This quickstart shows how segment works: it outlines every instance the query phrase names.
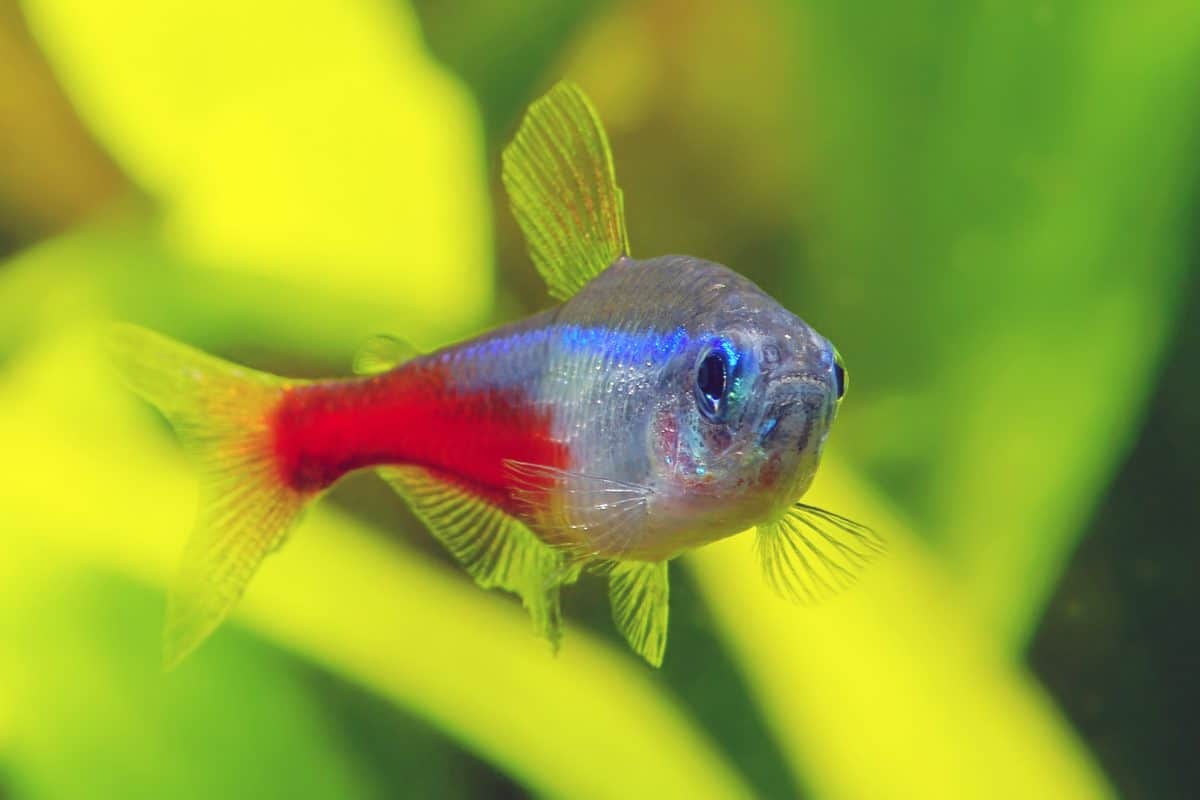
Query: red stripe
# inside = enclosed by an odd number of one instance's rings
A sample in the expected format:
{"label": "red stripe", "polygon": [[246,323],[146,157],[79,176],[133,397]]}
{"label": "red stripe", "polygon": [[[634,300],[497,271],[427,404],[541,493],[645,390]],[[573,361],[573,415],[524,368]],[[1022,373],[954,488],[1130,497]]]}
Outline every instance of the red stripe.
{"label": "red stripe", "polygon": [[435,468],[496,503],[507,506],[508,488],[502,460],[513,459],[556,467],[566,467],[567,447],[552,440],[550,413],[535,410],[522,390],[465,390],[450,385],[444,368],[433,362],[415,362],[410,366],[376,377],[305,384],[288,389],[270,420],[274,431],[278,470],[285,484],[299,491],[316,491],[327,487],[350,470],[387,464],[417,465]]}

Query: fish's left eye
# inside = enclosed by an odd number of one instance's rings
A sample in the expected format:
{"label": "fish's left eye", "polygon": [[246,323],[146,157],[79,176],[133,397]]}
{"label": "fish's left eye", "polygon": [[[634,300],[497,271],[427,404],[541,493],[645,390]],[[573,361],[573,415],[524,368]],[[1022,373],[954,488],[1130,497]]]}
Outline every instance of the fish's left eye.
{"label": "fish's left eye", "polygon": [[839,402],[843,397],[845,393],[847,385],[847,375],[840,355],[835,352],[833,370],[836,398]]}

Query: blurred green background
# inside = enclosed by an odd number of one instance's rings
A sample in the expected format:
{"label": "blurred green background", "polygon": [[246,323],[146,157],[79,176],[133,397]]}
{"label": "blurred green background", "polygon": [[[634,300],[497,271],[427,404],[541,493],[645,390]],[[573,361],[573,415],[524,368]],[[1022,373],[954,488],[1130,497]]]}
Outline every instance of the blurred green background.
{"label": "blurred green background", "polygon": [[[1197,637],[1196,445],[1200,442],[1200,292],[1195,218],[1200,157],[1200,5],[1182,0],[844,3],[711,0],[688,2],[310,0],[305,3],[0,0],[0,642],[0,797],[149,797],[1184,797],[1200,784],[1195,748]],[[130,319],[255,367],[296,376],[344,374],[359,341],[387,331],[432,348],[548,304],[498,187],[498,156],[528,102],[564,76],[590,93],[610,131],[636,256],[686,251],[745,272],[837,343],[854,377],[813,499],[884,531],[892,550],[851,593],[814,609],[794,608],[763,589],[747,535],[703,549],[674,568],[670,641],[662,671],[648,670],[613,633],[602,584],[585,580],[565,600],[571,628],[558,658],[534,637],[513,598],[476,589],[376,478],[361,475],[340,485],[253,582],[239,615],[176,673],[158,672],[163,587],[194,514],[194,477],[162,421],[120,388],[97,345],[106,320]]]}

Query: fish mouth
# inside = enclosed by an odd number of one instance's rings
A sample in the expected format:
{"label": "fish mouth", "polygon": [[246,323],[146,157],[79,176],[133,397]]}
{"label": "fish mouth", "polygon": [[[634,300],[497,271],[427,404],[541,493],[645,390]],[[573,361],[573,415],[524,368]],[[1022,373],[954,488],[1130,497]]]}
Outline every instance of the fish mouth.
{"label": "fish mouth", "polygon": [[785,437],[796,440],[796,449],[802,451],[807,447],[812,434],[819,405],[814,406],[802,399],[786,401],[773,405],[764,417],[764,421],[760,427],[761,441],[764,445],[779,441]]}
{"label": "fish mouth", "polygon": [[817,422],[824,418],[824,412],[830,401],[830,388],[827,381],[810,373],[793,373],[779,378],[773,393],[775,399],[769,403],[760,426],[762,444],[781,442],[786,438],[794,442],[796,450],[802,452],[809,446]]}
{"label": "fish mouth", "polygon": [[780,415],[800,408],[809,413],[814,413],[827,403],[832,393],[833,388],[828,377],[810,372],[783,374],[774,379],[772,390],[768,397],[771,411]]}

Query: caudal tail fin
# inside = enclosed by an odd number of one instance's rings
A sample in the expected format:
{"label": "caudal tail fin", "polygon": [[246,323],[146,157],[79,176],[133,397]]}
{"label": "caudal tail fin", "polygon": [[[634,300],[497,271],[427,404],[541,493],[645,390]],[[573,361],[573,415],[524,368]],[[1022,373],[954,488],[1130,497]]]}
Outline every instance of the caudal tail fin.
{"label": "caudal tail fin", "polygon": [[115,362],[129,387],[164,413],[202,471],[201,504],[175,580],[169,591],[164,634],[164,665],[168,669],[178,664],[222,622],[237,602],[265,555],[278,548],[313,494],[290,489],[279,477],[275,464],[271,414],[289,381],[233,365],[144,329],[122,324],[113,328],[109,344]]}

